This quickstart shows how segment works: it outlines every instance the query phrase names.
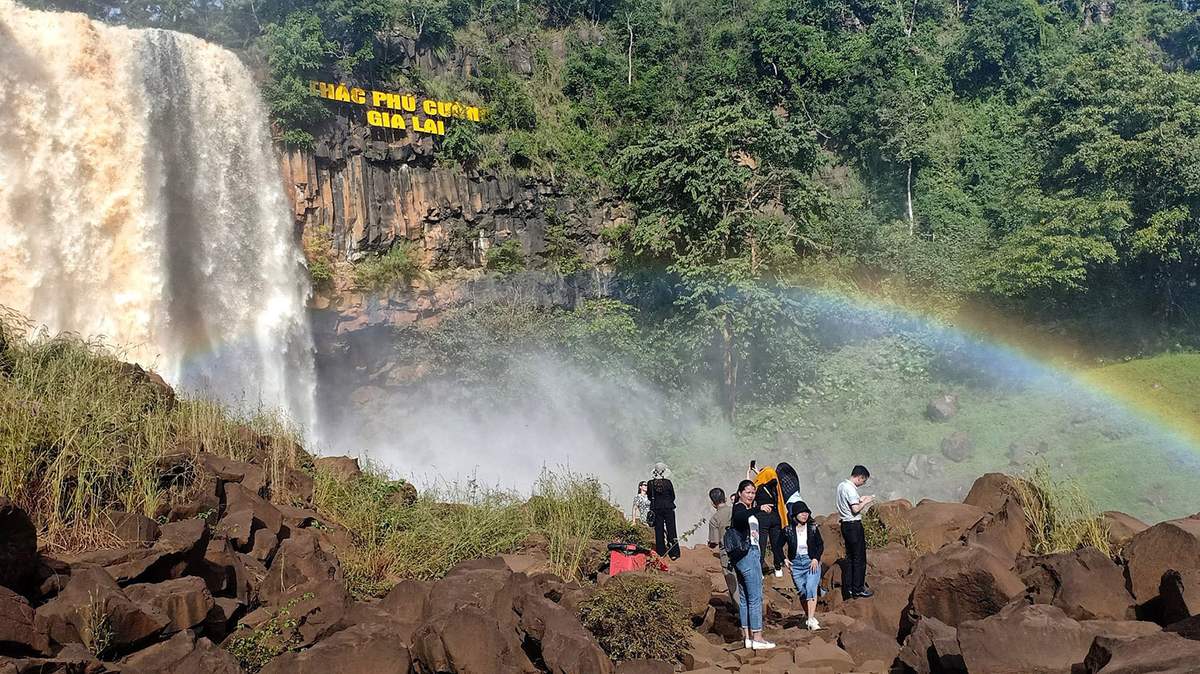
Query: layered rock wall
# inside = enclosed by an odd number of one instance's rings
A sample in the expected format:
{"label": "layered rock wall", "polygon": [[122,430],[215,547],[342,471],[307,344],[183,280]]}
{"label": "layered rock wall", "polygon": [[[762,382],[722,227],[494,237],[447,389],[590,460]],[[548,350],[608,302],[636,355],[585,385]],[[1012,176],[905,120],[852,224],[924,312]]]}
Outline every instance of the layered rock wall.
{"label": "layered rock wall", "polygon": [[[590,265],[603,264],[609,252],[600,234],[605,227],[619,224],[629,217],[628,208],[608,196],[585,198],[568,194],[548,180],[501,175],[438,166],[434,160],[435,146],[431,136],[385,137],[393,132],[359,125],[349,116],[339,116],[318,139],[312,151],[283,150],[281,161],[295,221],[307,234],[328,241],[339,259],[355,260],[364,253],[385,251],[402,240],[419,245],[425,265],[432,269],[482,266],[488,248],[514,238],[519,241],[530,267],[544,266],[552,254],[562,255],[564,246]],[[547,234],[555,238],[558,248],[548,251]]]}

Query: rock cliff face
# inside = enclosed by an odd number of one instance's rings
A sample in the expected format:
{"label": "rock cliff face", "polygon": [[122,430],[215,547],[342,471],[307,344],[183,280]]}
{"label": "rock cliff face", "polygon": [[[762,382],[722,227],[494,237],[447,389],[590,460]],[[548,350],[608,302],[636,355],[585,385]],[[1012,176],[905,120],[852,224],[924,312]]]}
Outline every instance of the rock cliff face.
{"label": "rock cliff face", "polygon": [[296,223],[309,235],[328,240],[339,259],[355,260],[365,252],[384,251],[400,241],[418,243],[428,269],[482,266],[488,248],[516,238],[531,267],[543,266],[549,256],[547,235],[577,252],[586,264],[602,264],[610,252],[600,236],[603,229],[628,219],[629,209],[608,195],[587,199],[569,195],[549,181],[438,167],[434,160],[434,142],[431,136],[384,139],[383,131],[362,125],[350,117],[338,116],[318,138],[312,151],[287,150],[282,153],[283,171]]}

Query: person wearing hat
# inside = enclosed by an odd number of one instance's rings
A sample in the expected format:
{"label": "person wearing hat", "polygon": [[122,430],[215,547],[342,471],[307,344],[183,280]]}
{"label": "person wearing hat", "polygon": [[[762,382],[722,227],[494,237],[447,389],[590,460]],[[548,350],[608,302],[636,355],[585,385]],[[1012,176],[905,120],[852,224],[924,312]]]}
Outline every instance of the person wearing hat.
{"label": "person wearing hat", "polygon": [[816,607],[822,570],[819,560],[823,552],[823,541],[819,530],[812,518],[811,510],[804,501],[796,500],[788,503],[789,524],[786,534],[791,554],[789,563],[792,577],[798,593],[804,599],[807,616],[805,624],[811,630],[820,630],[820,625],[815,616]]}
{"label": "person wearing hat", "polygon": [[655,551],[660,556],[668,556],[672,559],[679,559],[680,553],[677,538],[675,511],[675,495],[667,467],[663,462],[655,463],[653,478],[648,483],[647,495],[650,501],[650,511],[655,533]]}

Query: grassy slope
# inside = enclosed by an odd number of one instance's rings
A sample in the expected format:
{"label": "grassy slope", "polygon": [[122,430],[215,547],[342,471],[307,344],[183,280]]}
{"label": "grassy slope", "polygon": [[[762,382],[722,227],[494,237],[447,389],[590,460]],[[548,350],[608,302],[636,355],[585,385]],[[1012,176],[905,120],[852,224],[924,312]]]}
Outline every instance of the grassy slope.
{"label": "grassy slope", "polygon": [[[945,389],[934,384],[919,384],[888,391],[872,400],[781,408],[745,424],[735,451],[719,441],[675,459],[677,464],[705,465],[693,476],[699,483],[744,471],[743,458],[757,458],[760,464],[804,461],[809,454],[828,465],[834,474],[807,480],[812,490],[804,496],[815,509],[831,510],[835,483],[856,462],[871,466],[875,477],[867,491],[888,497],[959,499],[972,480],[988,470],[1021,474],[1033,467],[1010,464],[1009,448],[1012,443],[1046,444],[1045,463],[1060,477],[1074,477],[1102,509],[1118,509],[1150,521],[1191,514],[1200,508],[1194,496],[1199,442],[1193,441],[1191,451],[1161,431],[1168,426],[1144,414],[1145,409],[1156,409],[1175,426],[1200,424],[1200,354],[1170,354],[1090,371],[1084,379],[1110,393],[1119,404],[1081,401],[1046,392],[957,388],[960,413],[945,423],[932,423],[924,417],[926,402]],[[944,460],[940,450],[942,439],[956,431],[966,432],[976,444],[973,455],[960,464]],[[911,479],[902,470],[912,454],[928,454],[944,467],[944,475]]]}
{"label": "grassy slope", "polygon": [[1193,442],[1200,443],[1200,353],[1171,353],[1098,368],[1087,373],[1085,377],[1091,383],[1188,435]]}

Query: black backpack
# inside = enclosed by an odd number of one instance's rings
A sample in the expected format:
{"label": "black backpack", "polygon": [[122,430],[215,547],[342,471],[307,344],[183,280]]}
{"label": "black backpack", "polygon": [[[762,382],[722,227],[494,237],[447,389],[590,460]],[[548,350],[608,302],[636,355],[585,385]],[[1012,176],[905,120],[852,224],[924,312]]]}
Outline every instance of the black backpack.
{"label": "black backpack", "polygon": [[732,526],[728,526],[724,532],[722,542],[722,548],[726,553],[732,567],[747,555],[750,549],[750,539],[748,534],[744,535]]}

